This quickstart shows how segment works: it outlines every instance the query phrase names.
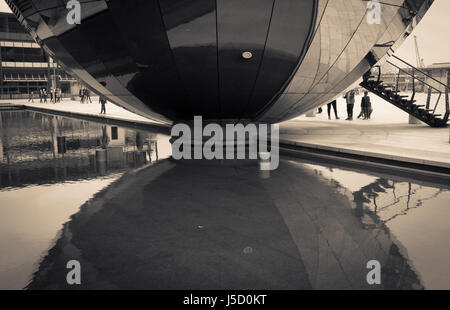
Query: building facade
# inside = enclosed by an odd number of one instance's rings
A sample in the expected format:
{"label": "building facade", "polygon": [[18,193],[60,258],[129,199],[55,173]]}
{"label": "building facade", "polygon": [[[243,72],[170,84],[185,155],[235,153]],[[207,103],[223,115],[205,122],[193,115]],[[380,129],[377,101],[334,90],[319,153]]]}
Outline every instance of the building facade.
{"label": "building facade", "polygon": [[70,96],[77,88],[78,81],[73,78],[62,70],[29,35],[13,14],[7,13],[0,13],[0,99],[15,99],[28,98],[29,93],[34,92],[38,98],[39,89],[46,88],[49,93],[54,89],[60,88],[62,92],[65,96]]}

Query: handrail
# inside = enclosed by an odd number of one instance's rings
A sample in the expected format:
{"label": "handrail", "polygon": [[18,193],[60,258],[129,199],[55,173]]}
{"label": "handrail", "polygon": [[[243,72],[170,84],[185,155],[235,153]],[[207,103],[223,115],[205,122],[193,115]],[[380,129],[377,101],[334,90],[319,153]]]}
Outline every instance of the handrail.
{"label": "handrail", "polygon": [[442,93],[440,92],[434,108],[433,111],[433,115],[435,113],[441,97],[442,95]]}
{"label": "handrail", "polygon": [[[371,80],[369,84],[359,84],[369,90],[373,90],[376,94],[381,93],[381,98],[389,97],[390,102],[404,110],[408,113],[417,117],[432,127],[437,127],[446,126],[450,115],[449,91],[450,87],[437,80],[428,74],[410,64],[394,55],[390,55],[404,63],[410,68],[392,62],[392,59],[385,62],[395,68],[399,70],[392,75],[397,78],[390,87],[395,87],[395,91],[393,96],[391,91],[385,93],[386,85],[381,81],[382,75],[382,66],[378,65],[372,67],[378,69],[378,76],[370,70],[365,73],[363,77],[363,82],[368,82],[372,77],[377,80]],[[398,95],[400,86],[399,84],[401,72],[412,79],[412,96],[408,99],[401,99],[409,96],[402,96]],[[425,109],[419,108],[423,105],[415,105],[416,87],[423,86],[423,92],[428,86],[428,94]],[[436,114],[438,106],[440,106],[443,95],[445,95],[445,100],[444,104],[445,112],[444,117],[440,114]],[[430,101],[432,91],[438,94],[434,107],[430,110]],[[410,83],[407,78],[407,89]],[[430,115],[435,116],[432,119]],[[444,86],[443,91],[441,86]]]}
{"label": "handrail", "polygon": [[[413,101],[415,96],[415,79],[419,80],[424,84],[426,84],[429,88],[430,89],[434,89],[439,95],[436,101],[432,114],[435,114],[437,107],[440,101],[440,99],[442,95],[442,91],[436,88],[429,84],[425,81],[421,81],[419,78],[414,75],[414,70],[412,74],[403,69],[398,66],[394,64],[389,61],[387,61],[387,62],[398,69],[406,74],[412,77],[413,89],[413,94],[410,100]],[[448,88],[446,88],[447,93],[448,92]]]}
{"label": "handrail", "polygon": [[[408,66],[416,70],[433,80],[439,84],[440,84],[445,87],[445,88],[450,89],[447,85],[443,84],[442,82],[437,80],[431,76],[421,70],[417,68],[405,61],[394,55],[391,55],[391,56],[407,65]],[[393,65],[391,62],[388,61],[389,63]],[[395,65],[394,65],[394,66],[399,67]]]}
{"label": "handrail", "polygon": [[397,74],[396,86],[396,90],[398,93],[399,89],[399,85],[400,73],[400,69]]}
{"label": "handrail", "polygon": [[[386,61],[386,62],[395,67],[401,71],[408,75],[414,79],[419,79],[419,78],[410,73],[404,69],[400,67],[395,64],[391,63],[390,61]],[[420,81],[422,82],[428,86],[432,88],[438,92],[440,93],[442,92],[438,89],[429,84],[424,81]],[[445,86],[445,85],[441,83],[441,84]],[[446,88],[448,88],[447,86]]]}
{"label": "handrail", "polygon": [[449,119],[450,113],[449,93],[449,91],[450,90],[446,89],[445,94],[446,110],[446,112],[443,118],[444,125],[445,123],[446,125]]}

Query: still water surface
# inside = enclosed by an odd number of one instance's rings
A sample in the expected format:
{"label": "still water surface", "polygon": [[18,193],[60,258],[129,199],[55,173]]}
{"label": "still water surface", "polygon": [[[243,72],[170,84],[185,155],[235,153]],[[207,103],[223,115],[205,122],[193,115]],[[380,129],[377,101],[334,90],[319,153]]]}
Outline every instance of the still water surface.
{"label": "still water surface", "polygon": [[[285,157],[268,179],[261,178],[256,165],[249,163],[171,162],[162,161],[157,165],[149,165],[170,155],[169,137],[160,134],[29,112],[1,112],[0,125],[0,289],[43,288],[65,288],[64,260],[74,253],[67,249],[75,249],[83,266],[89,266],[83,288],[314,288],[365,288],[366,261],[379,258],[383,265],[383,288],[450,289],[450,193],[448,184],[389,174],[365,171]],[[146,166],[140,173],[127,173]]]}
{"label": "still water surface", "polygon": [[26,285],[40,260],[54,242],[63,224],[68,221],[71,215],[77,212],[81,205],[96,193],[116,180],[125,172],[168,156],[170,149],[167,136],[149,132],[134,130],[92,122],[32,112],[15,111],[0,113],[0,289],[21,289]]}

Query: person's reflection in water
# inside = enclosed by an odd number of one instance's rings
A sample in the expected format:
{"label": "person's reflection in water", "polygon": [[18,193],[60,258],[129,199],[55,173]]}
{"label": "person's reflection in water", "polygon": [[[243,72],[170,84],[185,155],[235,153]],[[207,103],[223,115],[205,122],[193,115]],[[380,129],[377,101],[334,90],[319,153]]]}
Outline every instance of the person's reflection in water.
{"label": "person's reflection in water", "polygon": [[106,175],[107,169],[108,146],[110,142],[110,138],[107,133],[107,126],[103,125],[102,128],[102,135],[100,141],[100,149],[96,149],[96,160],[97,172],[101,175]]}
{"label": "person's reflection in water", "polygon": [[103,149],[107,149],[108,145],[109,145],[110,139],[107,133],[107,126],[102,126],[102,131],[101,148]]}
{"label": "person's reflection in water", "polygon": [[143,149],[144,144],[145,140],[144,135],[140,133],[142,132],[137,131],[136,134],[136,146],[139,151],[142,151]]}

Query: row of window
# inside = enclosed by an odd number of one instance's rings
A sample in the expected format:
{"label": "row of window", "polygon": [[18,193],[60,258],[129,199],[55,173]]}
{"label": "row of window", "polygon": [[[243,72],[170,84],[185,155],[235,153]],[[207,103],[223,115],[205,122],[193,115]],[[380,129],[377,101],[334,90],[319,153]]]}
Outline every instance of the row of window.
{"label": "row of window", "polygon": [[5,62],[47,62],[47,57],[41,49],[32,48],[14,47],[0,47],[1,56],[1,60]]}
{"label": "row of window", "polygon": [[53,68],[57,68],[57,64],[56,63],[38,62],[1,62],[2,67],[5,68],[5,67],[12,68],[46,68],[48,67]]}
{"label": "row of window", "polygon": [[3,47],[11,47],[24,48],[41,49],[39,45],[39,44],[32,42],[26,42],[20,41],[22,42],[4,41],[0,41],[0,46]]}
{"label": "row of window", "polygon": [[[48,80],[48,75],[44,74],[4,74],[3,77],[3,81],[37,81]],[[68,75],[64,74],[59,74],[61,75],[56,75],[57,79],[61,81],[75,81],[75,79]]]}

